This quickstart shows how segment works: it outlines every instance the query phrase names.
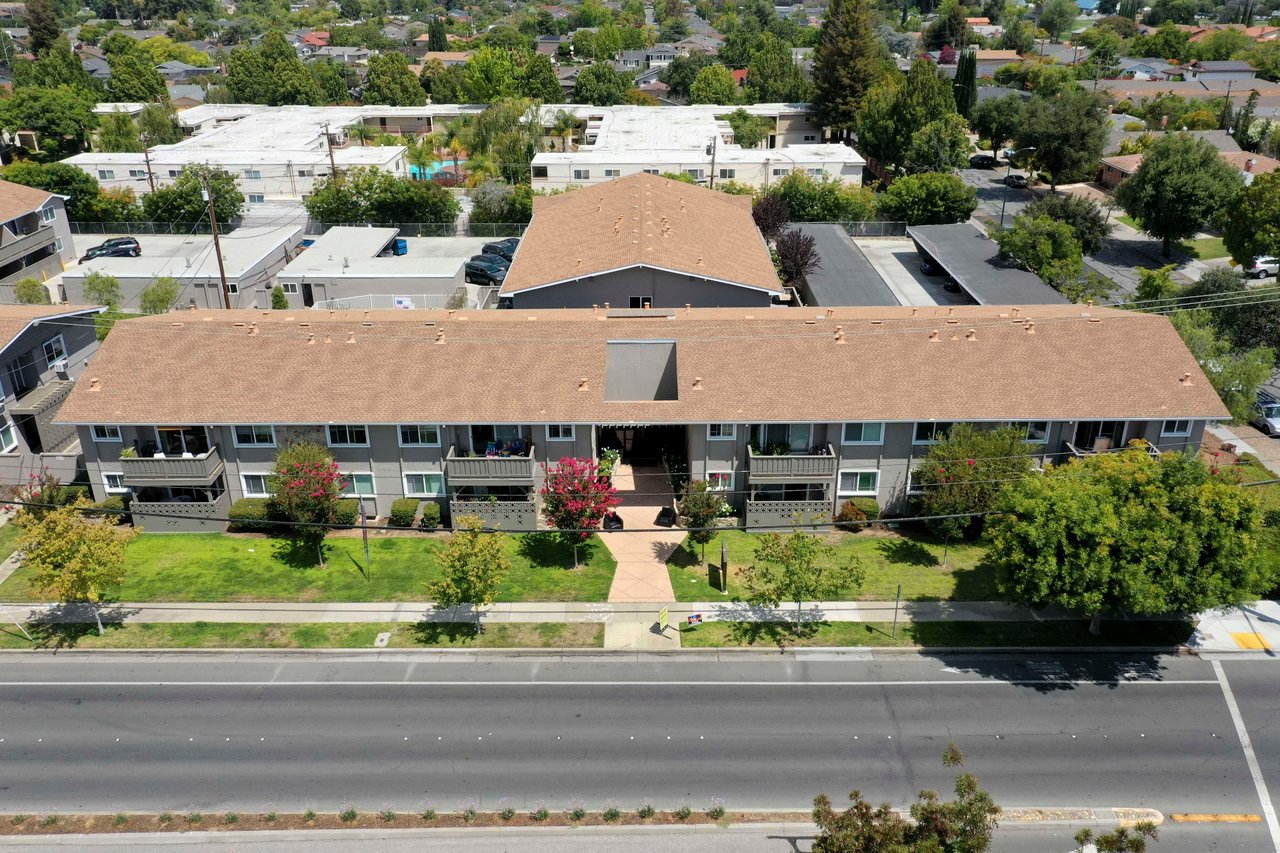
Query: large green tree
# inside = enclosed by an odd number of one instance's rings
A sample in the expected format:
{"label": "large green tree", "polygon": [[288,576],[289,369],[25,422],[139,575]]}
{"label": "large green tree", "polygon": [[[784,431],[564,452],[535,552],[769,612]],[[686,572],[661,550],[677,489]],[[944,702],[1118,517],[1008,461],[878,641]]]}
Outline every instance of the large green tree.
{"label": "large green tree", "polygon": [[1107,119],[1105,103],[1100,95],[1074,87],[1052,97],[1034,95],[1028,103],[1022,123],[1015,134],[1017,148],[1035,147],[1034,162],[1050,175],[1052,192],[1059,183],[1087,178],[1096,167],[1105,147],[1110,125]]}
{"label": "large green tree", "polygon": [[448,50],[447,34],[443,19],[434,16],[429,24],[428,35],[427,50],[433,52],[442,52]]}
{"label": "large green tree", "polygon": [[519,69],[510,51],[492,47],[482,47],[474,52],[465,65],[466,91],[473,103],[491,103],[500,99],[516,97],[520,92]]}
{"label": "large green tree", "polygon": [[14,88],[30,86],[47,87],[70,86],[85,92],[98,94],[103,91],[101,82],[93,79],[84,68],[78,55],[73,52],[67,37],[59,36],[50,47],[40,52],[34,61],[20,60],[12,63]]}
{"label": "large green tree", "polygon": [[1046,436],[1041,433],[1032,434],[1033,426],[1025,425],[983,430],[974,424],[955,424],[936,444],[930,446],[919,466],[913,470],[913,486],[921,490],[919,504],[922,515],[939,517],[927,523],[937,534],[949,536],[975,534],[983,528],[982,517],[949,518],[945,516],[987,513],[995,507],[998,494],[1003,485],[1030,475],[1033,465],[1027,442],[1031,439],[1043,442]]}
{"label": "large green tree", "polygon": [[599,106],[609,106],[623,103],[627,92],[633,88],[633,80],[625,74],[616,70],[610,64],[594,64],[583,69],[578,75],[573,92],[573,102],[581,104],[589,104]]}
{"label": "large green tree", "polygon": [[1234,351],[1243,352],[1259,347],[1268,347],[1280,352],[1280,302],[1259,298],[1247,298],[1251,288],[1241,275],[1225,267],[1214,267],[1204,272],[1197,281],[1181,292],[1189,304],[1204,304],[1216,330],[1229,341]]}
{"label": "large green tree", "polygon": [[98,119],[94,113],[95,99],[93,94],[68,86],[59,86],[55,88],[24,87],[17,89],[10,97],[0,99],[0,128],[11,134],[19,130],[35,131],[40,150],[54,158],[63,158],[83,151],[91,131],[97,127]]}
{"label": "large green tree", "polygon": [[234,176],[220,168],[207,165],[193,164],[185,168],[172,184],[157,186],[156,190],[145,195],[142,201],[143,211],[149,220],[182,223],[200,223],[208,220],[208,204],[204,195],[207,186],[212,197],[214,211],[219,223],[227,223],[242,211],[245,200]]}
{"label": "large green tree", "polygon": [[955,175],[936,172],[927,172],[898,177],[877,200],[878,213],[884,220],[905,222],[909,225],[934,224],[948,224],[966,221],[977,207],[977,189]]}
{"label": "large green tree", "polygon": [[764,32],[758,47],[752,54],[748,66],[746,89],[749,100],[756,103],[800,103],[809,101],[811,85],[792,57],[790,44],[779,39],[769,32]]}
{"label": "large green tree", "polygon": [[409,69],[407,59],[404,54],[397,52],[387,52],[370,57],[363,92],[364,103],[394,106],[418,106],[427,103],[427,97],[413,72]]}
{"label": "large green tree", "polygon": [[1023,122],[1025,114],[1025,102],[1021,95],[1013,94],[1002,97],[989,99],[977,104],[973,111],[970,122],[972,128],[980,137],[988,140],[994,156],[999,156],[999,149],[1003,148],[1007,142],[1015,137]]}
{"label": "large green tree", "polygon": [[1039,24],[1049,35],[1054,42],[1058,41],[1062,33],[1071,29],[1079,13],[1079,9],[1073,0],[1047,0],[1040,13]]}
{"label": "large green tree", "polygon": [[543,103],[559,103],[564,100],[563,89],[557,77],[550,58],[540,53],[531,54],[520,72],[518,83],[519,94],[525,98]]}
{"label": "large green tree", "polygon": [[967,46],[972,35],[967,23],[965,9],[957,0],[945,0],[938,9],[935,18],[922,34],[923,47],[928,50],[939,50],[944,47],[961,48]]}
{"label": "large green tree", "polygon": [[826,9],[813,58],[814,97],[812,103],[820,124],[830,127],[839,134],[848,134],[854,130],[856,113],[868,91],[896,72],[887,49],[875,32],[875,5],[869,0],[833,0]]}
{"label": "large green tree", "polygon": [[1246,490],[1215,475],[1196,454],[1164,454],[1155,459],[1142,447],[1075,459],[1009,485],[999,493],[998,514],[988,522],[989,557],[997,568],[997,589],[1012,602],[1037,607],[1051,604],[1081,610],[1093,617],[1092,630],[1097,633],[1103,614],[1155,615],[1192,612],[1254,600],[1274,585],[1263,563],[1255,558],[1261,521],[1257,503]]}
{"label": "large green tree", "polygon": [[454,222],[459,212],[458,203],[446,189],[429,182],[411,180],[374,168],[349,169],[340,176],[318,180],[304,204],[309,214],[316,221],[333,224],[347,223]]}
{"label": "large green tree", "polygon": [[1268,346],[1260,346],[1244,350],[1238,348],[1215,328],[1212,317],[1206,309],[1177,311],[1171,316],[1171,320],[1189,350],[1196,358],[1225,405],[1236,419],[1246,421],[1252,417],[1259,388],[1272,377],[1275,366],[1276,350]]}
{"label": "large green tree", "polygon": [[1251,183],[1231,201],[1226,214],[1223,241],[1235,260],[1246,266],[1260,256],[1280,257],[1280,171],[1255,175]]}
{"label": "large green tree", "polygon": [[1072,229],[1083,253],[1089,255],[1102,251],[1105,247],[1113,227],[1105,211],[1093,200],[1085,197],[1063,194],[1049,194],[1038,198],[1025,207],[1025,212],[1034,217],[1043,216],[1068,224]]}
{"label": "large green tree", "polygon": [[739,102],[739,88],[735,79],[729,69],[722,65],[712,64],[699,70],[689,90],[688,100],[692,104],[704,104],[727,105]]}
{"label": "large green tree", "polygon": [[183,133],[171,104],[166,101],[147,104],[138,115],[137,124],[141,135],[148,146],[175,144],[183,139]]}
{"label": "large green tree", "polygon": [[683,56],[679,56],[659,72],[659,80],[667,84],[669,88],[669,95],[676,100],[686,100],[690,97],[691,87],[701,69],[710,65],[716,64],[715,59],[707,54],[698,52]]}
{"label": "large green tree", "polygon": [[747,600],[757,606],[776,608],[783,602],[794,602],[796,606],[794,623],[800,624],[804,618],[802,607],[804,600],[818,600],[858,590],[864,581],[865,573],[857,556],[841,557],[814,535],[797,530],[789,534],[765,533],[756,544],[753,560],[743,571],[742,580],[747,592]]}
{"label": "large green tree", "polygon": [[802,172],[792,172],[768,189],[765,195],[778,197],[784,202],[792,222],[841,222],[870,220],[875,217],[876,203],[874,193],[868,188],[848,184],[832,176],[816,178]]}
{"label": "large green tree", "polygon": [[29,48],[37,55],[50,48],[61,35],[61,27],[50,0],[27,0],[25,6],[27,27],[29,31]]}
{"label": "large green tree", "polygon": [[957,63],[956,75],[954,79],[954,94],[957,110],[966,120],[971,117],[978,100],[977,68],[976,49],[965,49],[960,53]]}
{"label": "large green tree", "polygon": [[115,101],[144,103],[168,101],[168,91],[163,80],[149,60],[142,56],[134,54],[116,54],[107,56],[112,75],[107,85],[111,96]]}
{"label": "large green tree", "polygon": [[36,187],[67,197],[66,206],[68,218],[76,222],[105,221],[128,221],[135,217],[126,209],[133,207],[132,194],[129,190],[130,199],[127,204],[118,204],[116,199],[104,197],[99,184],[95,178],[77,167],[59,162],[42,164],[31,161],[18,161],[0,170],[0,178],[15,183]]}
{"label": "large green tree", "polygon": [[1137,171],[1122,183],[1116,193],[1117,201],[1140,225],[1144,231],[1161,240],[1163,255],[1169,258],[1173,241],[1192,237],[1224,211],[1244,185],[1239,171],[1220,157],[1216,148],[1207,140],[1179,132],[1164,135],[1145,151],[1143,160]]}
{"label": "large green tree", "polygon": [[101,152],[142,152],[144,147],[136,121],[126,112],[117,110],[101,117],[99,130],[95,138],[94,150]]}
{"label": "large green tree", "polygon": [[227,60],[226,88],[233,101],[240,103],[259,103],[273,106],[290,105],[312,105],[320,103],[323,98],[316,80],[281,33],[273,29],[264,36],[261,45],[255,48],[239,47],[232,50]]}
{"label": "large green tree", "polygon": [[1023,267],[1039,276],[1052,286],[1061,289],[1065,284],[1078,278],[1083,271],[1082,251],[1073,229],[1068,223],[1055,220],[1043,215],[1039,216],[1022,211],[1014,219],[1010,228],[1002,229],[995,225],[989,226],[989,234],[998,245],[1000,257],[1014,260]]}
{"label": "large green tree", "polygon": [[948,113],[923,125],[912,134],[910,144],[906,154],[906,161],[912,169],[945,172],[967,166],[970,147],[965,119],[957,113]]}

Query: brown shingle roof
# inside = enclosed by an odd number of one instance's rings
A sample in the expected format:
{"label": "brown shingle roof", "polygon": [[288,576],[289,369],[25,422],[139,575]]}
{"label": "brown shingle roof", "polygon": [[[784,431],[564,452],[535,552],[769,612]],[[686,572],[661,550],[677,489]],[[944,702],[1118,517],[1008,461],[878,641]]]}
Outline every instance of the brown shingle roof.
{"label": "brown shingle roof", "polygon": [[[622,319],[592,310],[504,311],[195,311],[119,321],[62,407],[58,420],[69,423],[547,423],[687,423],[737,421],[1116,419],[1226,417],[1227,411],[1166,317],[1065,304],[1020,310],[987,306],[805,309],[692,309]],[[609,340],[674,340],[678,400],[609,402],[604,393]],[[364,366],[391,364],[372,381]]]}
{"label": "brown shingle roof", "polygon": [[6,181],[0,179],[0,222],[4,222],[41,208],[53,194],[40,189]]}
{"label": "brown shingle roof", "polygon": [[752,218],[750,197],[732,195],[644,173],[640,173],[554,196],[534,198],[534,215],[500,291],[507,294],[635,266],[643,265],[779,293],[782,289],[763,239]]}

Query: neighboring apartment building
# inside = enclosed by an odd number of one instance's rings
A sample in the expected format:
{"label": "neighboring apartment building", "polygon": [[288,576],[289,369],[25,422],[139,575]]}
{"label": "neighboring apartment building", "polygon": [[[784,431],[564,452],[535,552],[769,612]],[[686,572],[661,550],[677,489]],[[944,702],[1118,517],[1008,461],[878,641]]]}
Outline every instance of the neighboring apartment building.
{"label": "neighboring apartment building", "polygon": [[235,498],[266,495],[273,458],[279,446],[302,438],[328,444],[347,479],[345,493],[363,500],[370,515],[386,516],[393,500],[406,496],[437,501],[453,514],[476,514],[507,531],[535,528],[544,464],[616,447],[634,467],[685,459],[692,478],[708,480],[750,525],[786,525],[797,516],[826,519],[849,496],[875,497],[890,515],[910,512],[911,471],[954,422],[1013,423],[1026,430],[1028,453],[1040,463],[1116,448],[1135,438],[1172,451],[1198,447],[1205,421],[1229,415],[1166,316],[1062,304],[1026,310],[1006,307],[839,308],[816,312],[728,309],[436,312],[431,320],[421,312],[194,312],[119,321],[63,407],[58,421],[79,431],[95,496],[130,493],[134,517],[151,531],[218,528]]}
{"label": "neighboring apartment building", "polygon": [[0,485],[20,485],[45,468],[65,483],[72,482],[83,468],[79,438],[74,426],[53,422],[88,360],[98,348],[94,319],[102,308],[79,306],[0,305],[0,385]]}
{"label": "neighboring apartment building", "polygon": [[12,286],[20,279],[31,277],[43,281],[53,274],[62,272],[64,262],[74,259],[75,251],[62,197],[40,189],[0,180],[0,302],[16,302]]}
{"label": "neighboring apartment building", "polygon": [[499,291],[500,305],[517,309],[614,307],[622,309],[751,306],[764,308],[786,297],[764,240],[751,217],[751,196],[731,195],[644,173],[553,196],[535,196],[533,217]]}

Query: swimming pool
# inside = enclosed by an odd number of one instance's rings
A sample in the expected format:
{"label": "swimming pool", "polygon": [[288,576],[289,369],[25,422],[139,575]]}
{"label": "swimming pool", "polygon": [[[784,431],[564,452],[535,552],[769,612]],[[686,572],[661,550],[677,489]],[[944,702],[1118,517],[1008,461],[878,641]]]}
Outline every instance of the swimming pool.
{"label": "swimming pool", "polygon": [[[449,160],[445,161],[434,161],[424,172],[415,165],[409,165],[410,176],[416,180],[429,180],[437,173],[448,167],[455,167],[454,160]],[[457,161],[458,165],[465,163],[466,159],[464,158]]]}

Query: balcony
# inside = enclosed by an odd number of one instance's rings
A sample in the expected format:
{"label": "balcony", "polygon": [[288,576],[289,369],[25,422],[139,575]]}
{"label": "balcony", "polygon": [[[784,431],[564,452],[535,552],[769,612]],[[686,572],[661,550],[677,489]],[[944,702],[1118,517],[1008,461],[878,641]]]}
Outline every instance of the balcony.
{"label": "balcony", "polygon": [[184,454],[180,456],[167,456],[163,455],[130,457],[120,457],[119,462],[124,484],[132,487],[190,485],[210,485],[223,473],[224,465],[216,446],[201,454]]}
{"label": "balcony", "polygon": [[500,500],[494,501],[485,499],[473,500],[455,498],[450,500],[449,505],[452,524],[461,516],[478,516],[486,527],[506,532],[524,532],[537,530],[538,508],[534,500]]}
{"label": "balcony", "polygon": [[837,460],[829,443],[824,454],[803,454],[769,455],[758,454],[749,447],[748,454],[748,476],[751,483],[776,482],[800,482],[833,481],[837,470]]}
{"label": "balcony", "polygon": [[47,223],[42,223],[37,227],[32,228],[26,233],[13,233],[8,228],[0,227],[0,265],[25,256],[55,242],[56,237],[53,226]]}
{"label": "balcony", "polygon": [[473,456],[457,455],[456,447],[451,446],[446,457],[445,474],[450,487],[473,486],[517,485],[530,486],[534,484],[537,467],[534,444],[529,444],[527,455],[519,456]]}
{"label": "balcony", "polygon": [[744,519],[747,528],[779,528],[789,526],[825,525],[830,523],[833,515],[831,502],[827,500],[757,500],[747,499]]}

